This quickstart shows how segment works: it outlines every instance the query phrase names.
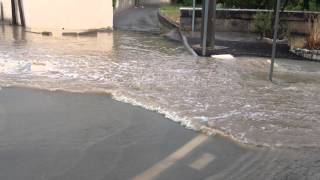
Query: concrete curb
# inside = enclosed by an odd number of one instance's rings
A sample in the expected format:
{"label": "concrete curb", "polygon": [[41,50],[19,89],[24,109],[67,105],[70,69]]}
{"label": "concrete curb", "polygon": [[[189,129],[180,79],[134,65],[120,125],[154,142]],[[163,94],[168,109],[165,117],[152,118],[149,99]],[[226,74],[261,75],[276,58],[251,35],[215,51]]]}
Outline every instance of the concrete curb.
{"label": "concrete curb", "polygon": [[291,52],[297,55],[298,56],[299,56],[312,61],[320,62],[320,51],[318,50],[314,50],[302,49],[298,48],[296,49],[292,49]]}
{"label": "concrete curb", "polygon": [[193,49],[190,45],[186,36],[184,36],[181,30],[179,25],[164,15],[162,14],[161,13],[159,9],[158,13],[158,17],[161,24],[169,28],[170,29],[175,29],[179,35],[182,42],[185,47],[193,56],[198,57],[198,55]]}
{"label": "concrete curb", "polygon": [[56,36],[61,36],[78,37],[97,37],[98,35],[98,33],[106,33],[113,32],[113,29],[111,28],[105,28],[95,29],[91,29],[80,31],[52,31],[54,32],[48,31],[35,31],[29,28],[25,28],[24,31],[28,33],[37,34],[44,36],[53,36],[53,34],[58,35]]}

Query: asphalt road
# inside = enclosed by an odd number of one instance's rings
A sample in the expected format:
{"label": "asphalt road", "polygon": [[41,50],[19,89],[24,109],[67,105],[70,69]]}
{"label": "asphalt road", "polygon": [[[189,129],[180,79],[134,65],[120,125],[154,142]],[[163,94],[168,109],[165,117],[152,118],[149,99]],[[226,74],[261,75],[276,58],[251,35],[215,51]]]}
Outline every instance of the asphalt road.
{"label": "asphalt road", "polygon": [[319,169],[315,169],[318,156],[308,155],[313,163],[306,161],[297,161],[295,152],[287,151],[270,150],[262,148],[250,148],[242,147],[230,141],[217,137],[211,137],[186,129],[159,114],[113,100],[106,95],[84,94],[76,94],[64,92],[51,92],[19,88],[3,88],[0,92],[0,180],[98,180],[153,179],[174,180],[181,179],[185,180],[206,179],[210,180],[241,179],[284,179],[292,175],[293,179],[302,179],[299,177],[306,177],[305,172],[316,172],[311,176],[315,178]]}
{"label": "asphalt road", "polygon": [[[61,92],[51,92],[23,89],[11,88],[0,90],[0,180],[40,180],[44,179],[57,180],[72,180],[131,179],[139,175],[143,175],[151,167],[164,160],[178,150],[187,151],[178,153],[169,161],[174,163],[158,172],[152,176],[162,179],[197,179],[210,175],[214,172],[209,166],[201,170],[190,168],[189,165],[200,156],[206,153],[209,160],[219,155],[213,151],[226,147],[223,157],[229,161],[246,152],[236,145],[219,139],[209,138],[192,131],[188,130],[156,113],[147,111],[141,108],[111,100],[108,96],[76,94]],[[181,148],[192,141],[196,144],[188,148]],[[228,163],[218,165],[222,168]]]}

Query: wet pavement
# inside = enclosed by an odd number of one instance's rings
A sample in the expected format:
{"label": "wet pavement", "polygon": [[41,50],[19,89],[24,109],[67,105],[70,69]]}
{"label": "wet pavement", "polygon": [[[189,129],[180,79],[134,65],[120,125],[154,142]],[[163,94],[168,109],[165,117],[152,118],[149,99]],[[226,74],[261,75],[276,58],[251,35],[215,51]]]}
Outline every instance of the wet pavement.
{"label": "wet pavement", "polygon": [[153,179],[174,180],[179,179],[192,180],[197,179],[220,180],[233,179],[240,180],[273,179],[286,180],[314,178],[315,180],[319,179],[320,157],[312,151],[303,151],[309,155],[307,159],[296,151],[288,150],[274,150],[263,148],[256,148],[242,147],[230,141],[217,137],[209,137],[184,128],[159,114],[113,100],[109,96],[93,94],[77,94],[65,92],[52,92],[19,88],[3,88],[0,93],[0,180],[96,180]]}
{"label": "wet pavement", "polygon": [[160,25],[158,19],[158,6],[147,6],[143,8],[139,7],[140,8],[134,8],[126,10],[115,15],[114,20],[114,28],[118,30],[120,30],[145,32],[151,33],[149,32],[158,33],[160,32]]}
{"label": "wet pavement", "polygon": [[[0,90],[0,179],[142,179],[292,179],[319,179],[319,112],[319,63],[281,59],[277,60],[275,75],[276,85],[267,81],[268,58],[242,57],[227,61],[218,59],[193,57],[179,44],[167,41],[158,35],[116,31],[112,33],[98,33],[97,37],[47,37],[26,33],[22,29],[3,26],[0,30],[0,87],[19,87]],[[185,127],[200,131],[207,128],[220,131],[224,135],[246,146],[241,146],[229,140],[213,137],[208,137],[180,126],[171,120],[181,123]],[[161,113],[171,119],[166,119],[162,115],[112,100],[109,96],[114,99]],[[36,88],[44,91],[31,90],[26,88]],[[79,92],[82,94],[74,94],[70,92]],[[269,148],[256,148],[263,146]]]}

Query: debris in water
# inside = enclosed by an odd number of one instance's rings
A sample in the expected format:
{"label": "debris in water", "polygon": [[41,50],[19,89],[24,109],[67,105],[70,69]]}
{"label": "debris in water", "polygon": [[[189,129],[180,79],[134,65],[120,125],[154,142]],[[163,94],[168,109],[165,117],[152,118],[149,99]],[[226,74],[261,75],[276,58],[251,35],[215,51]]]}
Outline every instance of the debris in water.
{"label": "debris in water", "polygon": [[231,60],[235,59],[234,56],[233,56],[230,54],[223,54],[219,55],[213,55],[210,57],[217,59],[227,60]]}

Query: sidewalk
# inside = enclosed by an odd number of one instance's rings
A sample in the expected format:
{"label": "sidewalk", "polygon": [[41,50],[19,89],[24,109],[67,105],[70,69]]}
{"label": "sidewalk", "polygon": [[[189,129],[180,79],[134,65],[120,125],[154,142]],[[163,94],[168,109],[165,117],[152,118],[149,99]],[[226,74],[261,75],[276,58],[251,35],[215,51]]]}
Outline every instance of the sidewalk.
{"label": "sidewalk", "polygon": [[[231,54],[235,56],[254,56],[267,57],[271,57],[272,47],[272,43],[268,42],[265,40],[261,40],[257,34],[251,33],[229,32],[216,32],[216,46],[222,46],[228,48],[221,51],[207,50],[207,57],[216,54]],[[290,47],[286,44],[278,43],[277,48],[277,57],[280,58],[298,59],[299,60],[303,59],[303,58],[294,54],[290,52]],[[200,33],[198,32],[192,34],[191,32],[184,32],[188,39],[189,43],[199,55],[203,51],[195,46],[198,45],[202,42]]]}

